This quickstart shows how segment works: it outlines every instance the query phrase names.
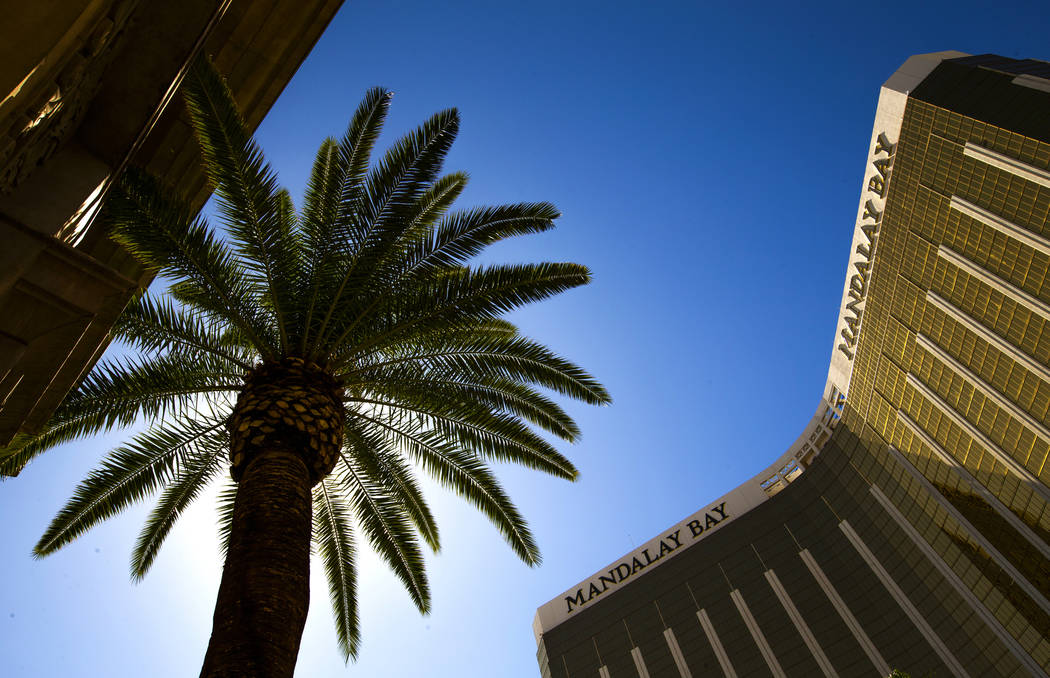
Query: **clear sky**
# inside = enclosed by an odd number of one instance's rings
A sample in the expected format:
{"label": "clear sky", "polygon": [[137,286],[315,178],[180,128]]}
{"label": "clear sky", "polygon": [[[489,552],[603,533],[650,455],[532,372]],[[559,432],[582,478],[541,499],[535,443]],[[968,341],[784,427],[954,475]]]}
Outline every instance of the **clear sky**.
{"label": "clear sky", "polygon": [[[794,440],[816,408],[824,385],[879,85],[911,54],[947,50],[1050,59],[1050,5],[1045,0],[986,2],[652,2],[395,2],[348,0],[262,125],[257,136],[285,185],[299,197],[316,148],[324,136],[340,135],[365,89],[378,84],[396,91],[382,147],[442,107],[458,106],[464,122],[446,168],[467,170],[473,179],[459,206],[548,199],[564,212],[556,231],[507,243],[490,255],[502,261],[577,261],[592,267],[595,283],[516,315],[525,331],[593,371],[608,386],[616,402],[606,409],[569,405],[584,430],[583,441],[564,450],[582,471],[576,484],[511,467],[498,468],[543,549],[544,564],[531,569],[520,563],[491,526],[466,503],[431,485],[429,495],[442,532],[443,551],[428,559],[434,612],[422,618],[386,567],[367,556],[361,574],[362,651],[356,665],[345,666],[338,655],[323,576],[315,563],[311,609],[297,669],[300,676],[538,676],[531,624],[536,607],[765,468]],[[30,548],[76,484],[106,450],[106,443],[90,442],[55,450],[0,487],[0,674],[8,676],[196,676],[206,647],[220,568],[211,498],[206,497],[178,525],[146,581],[130,583],[129,554],[146,508],[127,511],[46,560],[33,561]]]}

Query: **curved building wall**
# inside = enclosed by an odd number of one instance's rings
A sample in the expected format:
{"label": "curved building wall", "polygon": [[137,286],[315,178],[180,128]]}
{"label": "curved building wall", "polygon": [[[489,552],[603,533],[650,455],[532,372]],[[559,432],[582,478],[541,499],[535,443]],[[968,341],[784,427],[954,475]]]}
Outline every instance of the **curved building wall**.
{"label": "curved building wall", "polygon": [[534,622],[541,675],[557,677],[828,676],[887,676],[892,668],[938,676],[1048,676],[1050,670],[1050,193],[1050,63],[941,53],[910,58],[883,88],[872,138],[826,392],[814,419],[793,446],[763,473],[542,606]]}

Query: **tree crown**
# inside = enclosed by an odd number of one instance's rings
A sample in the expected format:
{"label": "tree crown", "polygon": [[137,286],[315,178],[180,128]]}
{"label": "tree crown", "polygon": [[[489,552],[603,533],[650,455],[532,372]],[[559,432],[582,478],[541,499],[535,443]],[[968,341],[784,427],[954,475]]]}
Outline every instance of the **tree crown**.
{"label": "tree crown", "polygon": [[[107,200],[103,216],[113,238],[169,286],[166,294],[143,292],[131,301],[112,333],[133,349],[129,356],[103,359],[61,406],[41,435],[19,437],[0,458],[0,469],[14,471],[51,446],[145,420],[149,427],[116,449],[81,483],[34,548],[38,556],[48,555],[134,502],[160,494],[131,554],[132,577],[144,577],[178,516],[231,464],[229,418],[239,394],[262,372],[293,357],[332,377],[342,400],[342,442],[334,469],[314,485],[314,541],[328,578],[340,648],[346,659],[355,655],[360,638],[355,599],[355,549],[359,534],[384,558],[424,614],[431,605],[420,541],[439,549],[438,529],[416,483],[416,466],[481,509],[525,563],[537,564],[541,556],[529,529],[491,471],[490,461],[509,461],[572,480],[578,472],[534,427],[569,442],[579,438],[579,427],[542,389],[597,405],[611,402],[605,389],[584,370],[525,336],[503,317],[507,312],[589,282],[589,270],[573,263],[471,266],[470,259],[500,239],[548,230],[559,213],[550,203],[526,203],[450,211],[468,179],[463,172],[441,174],[442,164],[459,128],[456,110],[438,112],[372,163],[371,159],[392,95],[379,88],[367,92],[341,139],[325,139],[316,156],[300,211],[296,210],[252,138],[220,75],[201,59],[183,86],[188,110],[199,141],[205,173],[214,190],[219,232],[154,178],[139,170],[128,170]],[[230,479],[220,493],[220,529],[227,530],[236,485]]]}

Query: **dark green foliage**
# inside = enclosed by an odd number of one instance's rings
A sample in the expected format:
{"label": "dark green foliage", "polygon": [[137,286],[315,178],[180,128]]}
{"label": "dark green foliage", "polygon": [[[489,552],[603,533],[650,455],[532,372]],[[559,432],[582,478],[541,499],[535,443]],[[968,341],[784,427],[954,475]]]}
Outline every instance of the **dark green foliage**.
{"label": "dark green foliage", "polygon": [[[440,535],[413,473],[417,467],[482,510],[525,563],[538,564],[540,553],[526,524],[492,473],[490,461],[510,461],[571,480],[578,476],[575,467],[531,426],[570,442],[580,437],[577,425],[541,388],[597,405],[610,402],[606,390],[585,371],[518,332],[503,314],[588,282],[588,269],[573,263],[471,266],[469,260],[495,241],[550,229],[559,212],[547,202],[448,211],[468,181],[464,173],[441,174],[442,162],[458,131],[459,113],[445,110],[399,141],[374,165],[370,157],[392,97],[380,88],[367,93],[341,140],[328,139],[320,146],[299,214],[250,136],[222,80],[207,63],[199,63],[187,81],[186,97],[208,178],[214,188],[221,234],[149,175],[129,170],[108,200],[103,216],[114,239],[170,286],[166,297],[146,292],[131,302],[113,334],[137,353],[127,359],[105,359],[65,401],[41,436],[20,436],[0,457],[0,470],[18,469],[48,447],[145,420],[149,428],[113,451],[78,487],[34,549],[44,557],[133,502],[160,493],[132,554],[132,577],[144,577],[169,531],[190,502],[228,469],[230,437],[225,424],[246,375],[259,364],[293,356],[311,361],[339,380],[345,392],[343,447],[334,471],[314,486],[314,545],[327,573],[340,648],[349,659],[361,640],[356,607],[356,539],[364,539],[385,559],[423,613],[430,607],[421,541],[437,551]],[[228,485],[220,494],[220,527],[225,548],[236,485]]]}

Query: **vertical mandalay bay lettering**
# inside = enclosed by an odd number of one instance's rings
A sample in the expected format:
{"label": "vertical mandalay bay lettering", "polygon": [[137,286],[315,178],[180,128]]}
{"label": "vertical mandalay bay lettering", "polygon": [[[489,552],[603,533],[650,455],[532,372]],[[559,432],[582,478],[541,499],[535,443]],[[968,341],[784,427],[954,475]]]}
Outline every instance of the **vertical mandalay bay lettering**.
{"label": "vertical mandalay bay lettering", "polygon": [[850,361],[854,356],[853,350],[858,339],[870,275],[875,253],[879,229],[881,222],[895,149],[895,144],[890,142],[884,131],[878,135],[872,155],[872,165],[875,171],[866,184],[868,198],[864,206],[860,227],[868,242],[857,245],[853,264],[854,273],[850,278],[848,291],[849,301],[845,307],[844,327],[840,334],[843,340],[837,347]]}

